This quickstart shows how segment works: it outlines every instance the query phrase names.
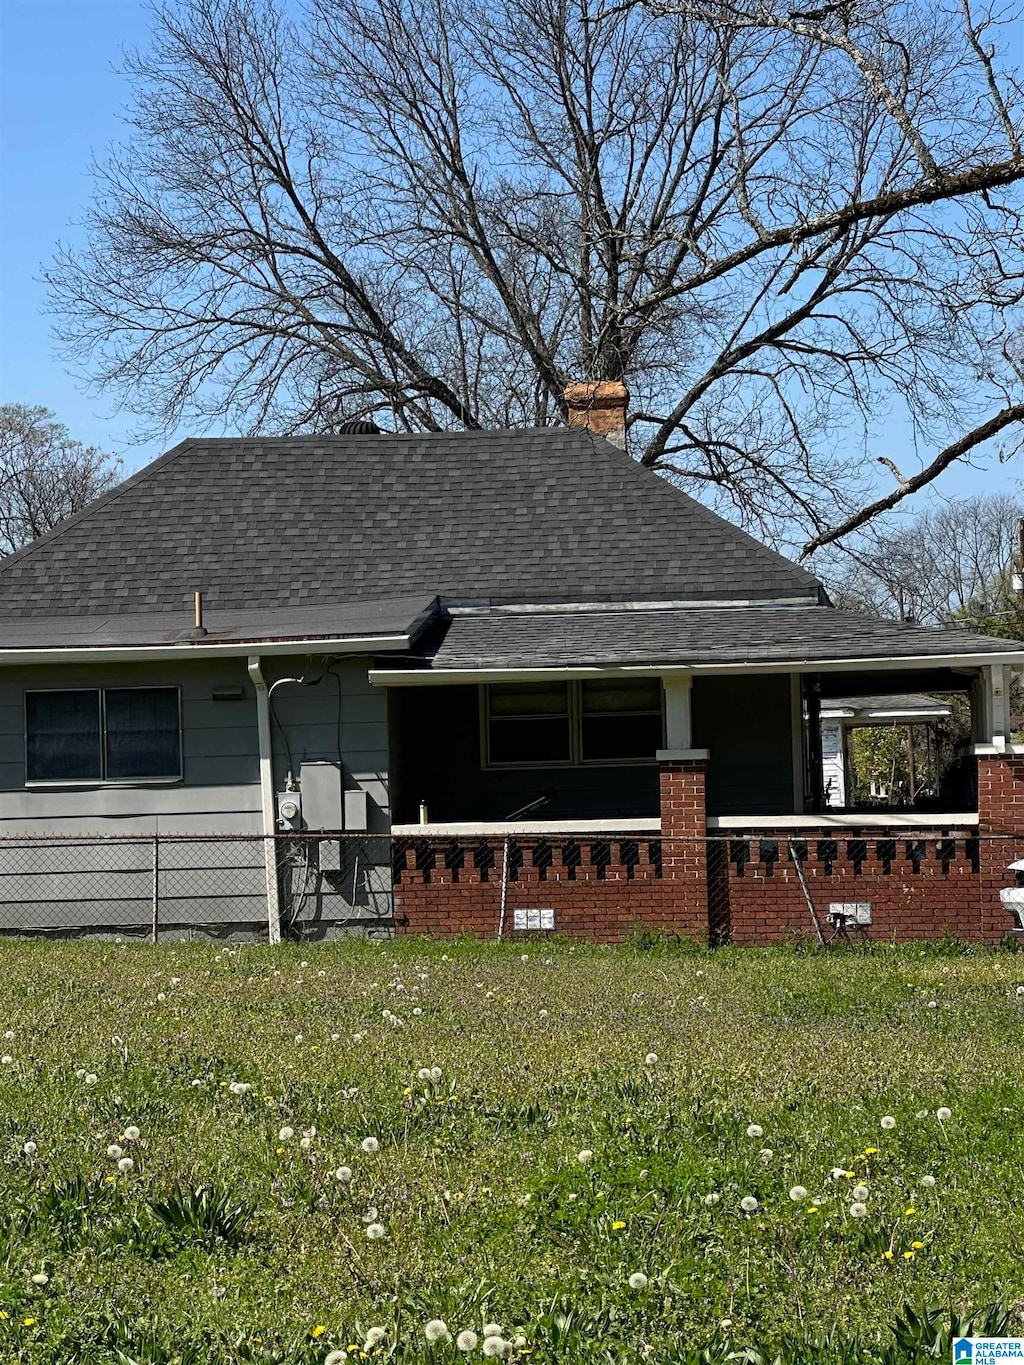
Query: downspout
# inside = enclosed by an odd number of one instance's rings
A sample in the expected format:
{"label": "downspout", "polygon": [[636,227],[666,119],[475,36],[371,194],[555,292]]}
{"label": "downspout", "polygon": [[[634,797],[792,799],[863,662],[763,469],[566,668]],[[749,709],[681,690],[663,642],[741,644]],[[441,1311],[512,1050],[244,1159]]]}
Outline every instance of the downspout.
{"label": "downspout", "polygon": [[261,670],[260,656],[248,656],[248,672],[256,691],[260,779],[264,848],[269,943],[273,945],[281,942],[280,914],[276,845],[276,815],[269,694],[266,682]]}

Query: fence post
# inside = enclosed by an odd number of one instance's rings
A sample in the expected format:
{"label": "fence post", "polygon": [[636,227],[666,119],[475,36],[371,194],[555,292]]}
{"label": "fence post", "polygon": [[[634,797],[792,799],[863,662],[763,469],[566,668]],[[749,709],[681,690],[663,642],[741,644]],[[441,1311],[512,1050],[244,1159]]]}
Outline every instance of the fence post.
{"label": "fence post", "polygon": [[154,832],[153,841],[153,868],[152,891],[152,912],[151,941],[155,945],[158,941],[159,923],[159,873],[160,869],[159,852],[159,835]]}

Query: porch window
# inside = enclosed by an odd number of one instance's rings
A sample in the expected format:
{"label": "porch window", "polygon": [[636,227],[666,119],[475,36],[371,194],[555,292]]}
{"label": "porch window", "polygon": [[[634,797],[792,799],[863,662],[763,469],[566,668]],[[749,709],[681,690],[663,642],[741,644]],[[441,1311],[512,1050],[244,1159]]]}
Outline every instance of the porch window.
{"label": "porch window", "polygon": [[662,695],[659,678],[518,684],[493,684],[483,688],[485,766],[533,767],[652,762],[663,741]]}
{"label": "porch window", "polygon": [[487,755],[490,764],[544,766],[570,763],[572,759],[572,731],[569,684],[556,682],[524,685],[492,685],[487,688]]}
{"label": "porch window", "polygon": [[174,779],[181,777],[180,701],[177,687],[32,691],[26,693],[26,773],[28,782],[72,782]]}
{"label": "porch window", "polygon": [[621,681],[584,681],[580,686],[580,730],[582,763],[651,760],[662,745],[663,729],[660,679],[654,678]]}

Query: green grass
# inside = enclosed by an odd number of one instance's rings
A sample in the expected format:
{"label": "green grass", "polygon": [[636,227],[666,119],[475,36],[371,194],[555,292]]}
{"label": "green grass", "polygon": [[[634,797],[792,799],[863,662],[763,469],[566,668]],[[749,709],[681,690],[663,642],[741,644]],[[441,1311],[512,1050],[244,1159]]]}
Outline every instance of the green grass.
{"label": "green grass", "polygon": [[[764,1360],[904,1363],[944,1350],[950,1314],[1024,1334],[1024,956],[911,949],[834,952],[574,948],[554,943],[441,945],[413,941],[289,948],[3,943],[0,982],[1,1360],[66,1365],[89,1362],[268,1362],[319,1365],[336,1350],[350,1359],[451,1362],[485,1357],[425,1340],[425,1323],[442,1318],[453,1334],[497,1322],[519,1362],[697,1362],[756,1347]],[[867,1216],[851,1216],[852,1187],[863,1183]],[[368,1328],[383,1327],[384,1341],[364,1351]]]}

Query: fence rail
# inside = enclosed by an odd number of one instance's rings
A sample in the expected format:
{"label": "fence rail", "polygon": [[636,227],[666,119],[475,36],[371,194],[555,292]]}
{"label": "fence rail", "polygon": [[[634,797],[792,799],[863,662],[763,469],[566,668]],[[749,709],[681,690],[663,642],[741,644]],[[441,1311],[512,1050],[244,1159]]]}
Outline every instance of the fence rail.
{"label": "fence rail", "polygon": [[[310,938],[352,933],[386,936],[396,929],[434,933],[561,932],[600,939],[617,939],[638,928],[683,932],[718,943],[753,943],[794,935],[915,938],[943,935],[994,942],[1015,926],[998,893],[1018,880],[1006,865],[1024,855],[1024,838],[990,836],[952,825],[948,829],[734,830],[694,840],[634,831],[571,834],[525,833],[467,836],[288,833],[273,836],[282,927],[286,936]],[[265,836],[254,834],[149,834],[101,835],[0,835],[0,935],[99,935],[133,937],[267,937],[268,909]]]}

